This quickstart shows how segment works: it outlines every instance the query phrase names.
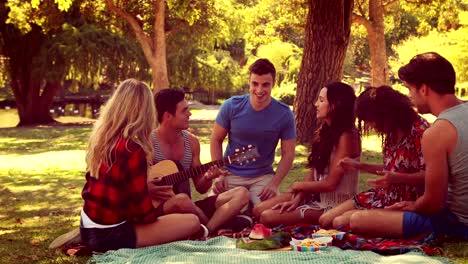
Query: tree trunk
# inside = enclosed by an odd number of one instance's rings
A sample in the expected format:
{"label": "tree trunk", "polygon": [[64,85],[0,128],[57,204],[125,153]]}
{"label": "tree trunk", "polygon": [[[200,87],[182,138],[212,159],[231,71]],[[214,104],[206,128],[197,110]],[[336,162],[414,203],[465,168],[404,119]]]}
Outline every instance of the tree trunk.
{"label": "tree trunk", "polygon": [[314,104],[318,93],[323,86],[331,82],[341,80],[344,61],[350,35],[351,16],[354,0],[309,0],[309,10],[306,24],[304,50],[300,72],[298,77],[298,81],[296,97],[294,102],[295,116],[298,138],[299,143],[309,143],[316,127],[316,112]]}
{"label": "tree trunk", "polygon": [[33,25],[31,31],[24,35],[20,32],[11,24],[7,24],[3,19],[0,23],[0,34],[9,41],[4,43],[3,48],[5,56],[9,58],[8,63],[8,69],[12,90],[15,97],[19,119],[18,126],[25,126],[45,124],[55,122],[49,111],[54,97],[59,86],[58,83],[53,83],[47,82],[45,86],[41,90],[41,81],[40,77],[34,77],[32,70],[33,60],[40,50],[45,38],[40,27]]}
{"label": "tree trunk", "polygon": [[388,76],[387,59],[385,38],[384,31],[384,8],[383,4],[381,0],[369,0],[369,18],[371,22],[372,26],[372,30],[368,31],[368,38],[370,50],[371,62],[371,66],[372,86],[378,86],[388,84]]}
{"label": "tree trunk", "polygon": [[153,75],[153,88],[155,93],[162,89],[169,88],[169,83],[167,69],[166,45],[165,24],[165,0],[158,0],[154,2],[155,8],[154,35],[153,43],[154,43],[154,54],[153,63],[150,64],[152,69]]}
{"label": "tree trunk", "polygon": [[167,71],[166,47],[165,24],[165,0],[154,0],[153,2],[155,13],[155,17],[153,27],[153,39],[143,30],[142,25],[135,16],[125,11],[121,8],[116,6],[113,0],[106,0],[106,4],[110,11],[122,18],[125,19],[132,29],[138,42],[140,43],[145,57],[152,70],[153,88],[155,93],[162,89],[169,87],[169,81]]}
{"label": "tree trunk", "polygon": [[369,0],[369,18],[367,19],[362,16],[357,14],[353,14],[353,21],[364,26],[368,34],[368,41],[370,49],[371,65],[371,86],[381,86],[389,83],[387,61],[386,47],[384,31],[384,20],[385,12],[382,0]]}

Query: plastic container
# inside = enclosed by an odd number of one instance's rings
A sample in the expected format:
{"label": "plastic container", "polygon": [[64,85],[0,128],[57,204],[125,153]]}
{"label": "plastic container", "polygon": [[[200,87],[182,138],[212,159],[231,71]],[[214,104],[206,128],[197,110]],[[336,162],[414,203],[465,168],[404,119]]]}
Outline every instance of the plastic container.
{"label": "plastic container", "polygon": [[307,252],[313,252],[320,251],[325,249],[329,246],[331,246],[333,238],[329,237],[322,237],[318,238],[315,238],[312,240],[320,243],[325,245],[321,246],[305,246],[301,245],[302,240],[298,240],[294,239],[290,242],[291,247],[294,251]]}
{"label": "plastic container", "polygon": [[338,240],[342,240],[343,239],[345,234],[347,234],[344,232],[340,232],[333,234],[329,234],[325,233],[321,234],[313,233],[312,236],[313,238],[326,237],[330,237]]}

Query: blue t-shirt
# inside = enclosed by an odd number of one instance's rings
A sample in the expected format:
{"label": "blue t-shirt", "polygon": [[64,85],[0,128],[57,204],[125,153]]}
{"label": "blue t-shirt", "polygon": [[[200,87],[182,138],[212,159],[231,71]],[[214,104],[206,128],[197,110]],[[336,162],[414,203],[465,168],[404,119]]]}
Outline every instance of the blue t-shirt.
{"label": "blue t-shirt", "polygon": [[222,105],[216,118],[216,122],[228,131],[228,144],[225,151],[224,157],[234,153],[235,149],[240,149],[248,145],[256,146],[260,156],[255,162],[251,162],[244,164],[231,164],[226,166],[227,170],[233,174],[240,176],[251,177],[274,173],[273,164],[276,148],[280,139],[285,140],[296,138],[296,131],[293,113],[287,105],[272,98],[270,105],[259,111],[254,110],[249,100],[250,96],[249,94],[241,96],[235,96],[229,99]]}

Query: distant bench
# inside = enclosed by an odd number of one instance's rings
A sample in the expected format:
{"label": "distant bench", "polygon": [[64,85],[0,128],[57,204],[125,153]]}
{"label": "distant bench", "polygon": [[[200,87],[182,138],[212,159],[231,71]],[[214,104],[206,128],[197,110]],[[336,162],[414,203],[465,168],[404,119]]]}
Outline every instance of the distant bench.
{"label": "distant bench", "polygon": [[[79,108],[74,110],[74,113],[81,113],[80,109],[85,109],[88,104],[91,108],[91,114],[93,118],[96,118],[99,112],[101,106],[109,99],[110,95],[95,95],[91,96],[79,95],[70,95],[63,97],[55,97],[51,107],[50,112],[55,114],[61,116],[65,114],[65,109],[66,105],[72,104]],[[11,108],[16,108],[16,101],[7,99],[0,101],[0,109]],[[85,107],[79,107],[83,105]]]}

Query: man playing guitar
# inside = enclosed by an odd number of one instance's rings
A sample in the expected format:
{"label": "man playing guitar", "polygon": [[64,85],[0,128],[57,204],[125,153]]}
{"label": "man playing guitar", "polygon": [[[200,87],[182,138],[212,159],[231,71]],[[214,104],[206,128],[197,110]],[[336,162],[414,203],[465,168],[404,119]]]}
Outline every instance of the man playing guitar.
{"label": "man playing guitar", "polygon": [[[201,166],[200,155],[200,144],[196,136],[187,131],[191,114],[184,93],[181,89],[163,89],[155,95],[155,100],[159,125],[153,136],[153,142],[155,153],[155,164],[165,160],[177,161],[184,170]],[[149,181],[149,190],[156,206],[166,214],[171,213],[193,213],[199,216],[200,222],[205,225],[208,231],[204,233],[212,233],[235,216],[239,214],[240,210],[246,206],[249,200],[249,194],[246,188],[238,187],[214,196],[209,197],[199,201],[193,202],[191,198],[190,184],[188,179],[173,185],[158,185],[160,179],[152,177],[150,171],[150,178],[155,179]],[[197,191],[202,194],[206,193],[212,185],[212,180],[223,173],[216,165],[209,168],[205,173],[201,173],[192,177],[194,185]],[[159,205],[157,201],[164,201]]]}

